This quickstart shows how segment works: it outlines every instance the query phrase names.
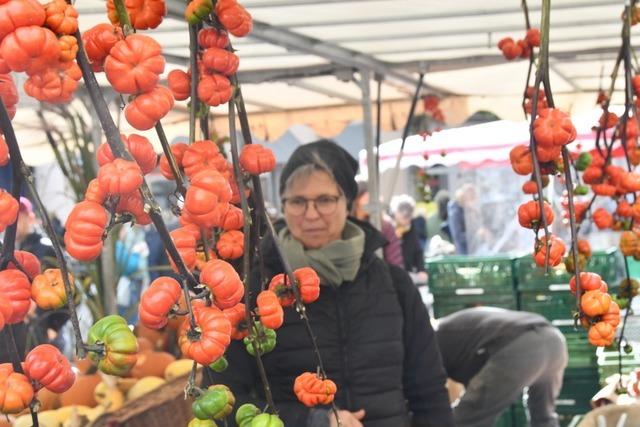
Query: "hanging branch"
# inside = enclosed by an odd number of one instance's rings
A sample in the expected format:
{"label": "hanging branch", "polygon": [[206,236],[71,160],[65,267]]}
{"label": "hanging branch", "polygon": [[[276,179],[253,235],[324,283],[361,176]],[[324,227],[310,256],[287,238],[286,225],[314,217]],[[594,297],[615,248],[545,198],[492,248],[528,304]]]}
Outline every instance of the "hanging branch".
{"label": "hanging branch", "polygon": [[199,106],[199,101],[197,93],[197,87],[199,79],[198,60],[198,52],[197,29],[196,25],[189,25],[190,53],[190,69],[191,73],[190,84],[190,99],[189,122],[189,143],[195,142],[196,122],[196,116]]}
{"label": "hanging branch", "polygon": [[[535,61],[534,51],[531,47],[529,57],[529,63],[523,96],[522,107],[524,112],[525,120],[528,118],[528,114],[526,110],[526,104],[527,92],[529,85],[533,68],[533,65]],[[529,14],[528,6],[526,0],[522,0],[522,6],[525,18],[525,23],[527,31],[531,28]]]}
{"label": "hanging branch", "polygon": [[156,132],[164,153],[168,161],[171,170],[175,179],[176,185],[176,191],[184,198],[186,192],[186,188],[184,183],[184,179],[181,172],[166,136],[166,135],[160,121],[158,121],[155,126]]}
{"label": "hanging branch", "polygon": [[[245,189],[244,183],[239,165],[238,150],[238,145],[236,140],[235,111],[234,104],[231,100],[229,103],[229,124],[231,151],[233,162],[235,180],[238,187],[244,219],[243,231],[244,235],[243,274],[243,281],[245,289],[244,297],[245,303],[245,316],[247,320],[250,339],[253,349],[268,405],[276,415],[278,412],[274,402],[265,369],[261,359],[260,351],[256,342],[257,330],[252,319],[250,308],[250,297],[249,274],[251,266],[250,263],[250,256],[251,252],[249,248],[251,232],[251,227],[249,222],[250,214]],[[259,233],[259,229],[254,227],[254,233]]]}

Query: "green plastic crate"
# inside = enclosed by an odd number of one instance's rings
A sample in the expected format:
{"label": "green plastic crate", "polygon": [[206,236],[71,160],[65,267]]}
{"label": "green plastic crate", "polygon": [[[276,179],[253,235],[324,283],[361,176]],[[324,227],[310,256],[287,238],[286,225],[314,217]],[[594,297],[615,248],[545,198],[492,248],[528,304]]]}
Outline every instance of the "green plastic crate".
{"label": "green plastic crate", "polygon": [[[544,268],[538,267],[535,263],[532,255],[527,255],[514,260],[517,287],[519,291],[556,290],[568,289],[568,284],[572,275],[566,271],[563,263],[555,267],[550,267],[548,274],[545,274]],[[623,258],[619,253],[615,247],[605,251],[594,251],[592,257],[586,267],[586,271],[597,273],[612,287],[617,286],[618,277],[621,277],[621,270],[623,267]]]}
{"label": "green plastic crate", "polygon": [[482,306],[486,306],[504,308],[514,310],[517,308],[517,299],[515,294],[489,294],[482,293],[478,294],[465,295],[445,294],[434,294],[434,303],[433,305],[435,318],[439,318],[458,311],[468,308]]}
{"label": "green plastic crate", "polygon": [[587,368],[567,368],[564,373],[562,389],[556,403],[556,411],[560,414],[582,414],[587,412],[591,409],[590,402],[591,398],[599,391],[600,387],[597,367],[589,367]]}
{"label": "green plastic crate", "polygon": [[503,256],[480,257],[474,256],[443,256],[426,259],[426,265],[429,276],[429,285],[432,293],[462,294],[480,289],[487,293],[512,293],[515,286],[515,276],[513,263],[515,257],[507,255]]}
{"label": "green plastic crate", "polygon": [[569,292],[569,287],[567,283],[566,289],[561,289],[554,291],[548,291],[542,290],[534,292],[520,292],[520,310],[539,314],[551,321],[562,320],[564,322],[555,322],[559,326],[567,326],[572,325],[572,318],[576,305],[576,297]]}
{"label": "green plastic crate", "polygon": [[584,331],[564,333],[569,357],[568,361],[567,368],[571,370],[578,368],[592,368],[597,366],[598,358],[596,351],[596,347],[592,346],[589,342],[586,330]]}
{"label": "green plastic crate", "polygon": [[[620,368],[617,351],[604,351],[599,354],[597,362],[599,371],[600,384],[603,385],[609,376],[619,373],[619,368]],[[627,354],[623,352],[621,356],[622,368],[622,373],[626,374],[640,367],[640,346],[636,345],[635,344],[633,353]]]}

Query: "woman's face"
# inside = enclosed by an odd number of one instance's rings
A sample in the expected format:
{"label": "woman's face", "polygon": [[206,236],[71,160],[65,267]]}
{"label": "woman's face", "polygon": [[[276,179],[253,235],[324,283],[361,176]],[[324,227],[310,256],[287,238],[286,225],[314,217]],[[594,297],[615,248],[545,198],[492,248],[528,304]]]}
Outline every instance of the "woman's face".
{"label": "woman's face", "polygon": [[[290,232],[307,249],[315,249],[323,247],[329,243],[340,239],[346,222],[347,214],[347,205],[346,200],[335,181],[325,171],[314,171],[307,177],[302,177],[294,181],[283,197],[288,201],[294,201],[307,200],[304,213],[293,215],[288,207],[288,202],[284,203],[284,217]],[[333,213],[320,213],[316,207],[318,203],[313,203],[312,200],[326,200],[332,198],[338,198]]]}

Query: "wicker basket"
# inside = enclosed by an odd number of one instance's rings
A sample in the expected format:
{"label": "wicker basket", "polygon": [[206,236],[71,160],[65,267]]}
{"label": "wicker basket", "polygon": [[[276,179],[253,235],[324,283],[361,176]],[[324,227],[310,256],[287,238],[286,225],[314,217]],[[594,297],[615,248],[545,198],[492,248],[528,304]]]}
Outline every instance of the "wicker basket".
{"label": "wicker basket", "polygon": [[[119,410],[102,415],[91,425],[94,427],[185,427],[193,417],[191,411],[191,399],[185,400],[184,395],[184,389],[189,376],[185,375],[177,378],[142,396],[126,404]],[[201,371],[196,377],[196,385],[201,382]]]}

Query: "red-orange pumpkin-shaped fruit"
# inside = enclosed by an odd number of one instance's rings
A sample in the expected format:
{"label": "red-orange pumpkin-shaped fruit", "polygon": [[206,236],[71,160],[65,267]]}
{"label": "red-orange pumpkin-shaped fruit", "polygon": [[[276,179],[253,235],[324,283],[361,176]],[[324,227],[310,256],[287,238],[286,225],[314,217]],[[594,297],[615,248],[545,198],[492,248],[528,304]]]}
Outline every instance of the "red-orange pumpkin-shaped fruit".
{"label": "red-orange pumpkin-shaped fruit", "polygon": [[179,69],[175,69],[170,72],[167,77],[167,81],[169,88],[174,96],[175,100],[185,100],[189,98],[190,94],[190,76],[185,72]]}
{"label": "red-orange pumpkin-shaped fruit", "polygon": [[100,204],[89,201],[84,201],[75,205],[67,219],[65,226],[65,231],[64,240],[67,252],[73,257],[81,261],[91,261],[99,256],[101,252],[103,244],[102,238],[109,219],[106,209]]}
{"label": "red-orange pumpkin-shaped fruit", "polygon": [[0,167],[5,165],[8,164],[9,160],[9,153],[8,146],[3,136],[1,134],[0,137]]}
{"label": "red-orange pumpkin-shaped fruit", "polygon": [[213,47],[224,49],[229,45],[229,39],[228,34],[224,31],[219,30],[214,28],[204,28],[199,31],[198,36],[198,43],[203,49],[207,49]]}
{"label": "red-orange pumpkin-shaped fruit", "polygon": [[566,246],[562,240],[551,234],[550,243],[548,244],[544,236],[538,241],[534,250],[534,262],[540,267],[545,267],[545,257],[547,257],[550,266],[556,266],[560,264],[566,250]]}
{"label": "red-orange pumpkin-shaped fruit", "polygon": [[24,367],[25,374],[28,378],[52,392],[57,393],[62,393],[68,390],[74,384],[76,376],[72,369],[71,365],[67,358],[55,346],[48,344],[43,344],[37,346],[30,351],[25,358]]}
{"label": "red-orange pumpkin-shaped fruit", "polygon": [[162,329],[168,322],[168,316],[172,309],[179,303],[182,293],[182,289],[179,283],[174,279],[170,277],[159,277],[152,282],[142,295],[139,306],[140,321],[146,326],[152,329]]}
{"label": "red-orange pumpkin-shaped fruit", "polygon": [[98,179],[101,189],[108,194],[124,194],[131,193],[139,188],[143,181],[143,177],[142,172],[137,163],[119,158],[100,167],[98,174]]}
{"label": "red-orange pumpkin-shaped fruit", "polygon": [[[196,261],[196,251],[197,243],[195,237],[183,227],[174,230],[170,232],[171,237],[187,269],[191,270],[195,267]],[[177,268],[173,262],[172,258],[168,255],[171,265],[176,272]]]}
{"label": "red-orange pumpkin-shaped fruit", "polygon": [[[607,285],[598,274],[589,272],[580,272],[580,285],[582,292],[590,291],[595,290],[599,290],[602,292],[608,292],[608,287]],[[569,284],[571,293],[574,295],[576,294],[576,281],[574,275],[570,280]]]}
{"label": "red-orange pumpkin-shaped fruit", "polygon": [[236,230],[230,230],[222,233],[216,243],[216,247],[219,257],[227,259],[236,259],[241,257],[244,252],[244,236],[243,232]]}
{"label": "red-orange pumpkin-shaped fruit", "polygon": [[622,217],[623,217],[627,218],[632,216],[632,209],[631,205],[628,201],[623,199],[618,202],[616,210],[616,214]]}
{"label": "red-orange pumpkin-shaped fruit", "polygon": [[94,202],[99,204],[103,204],[108,195],[108,194],[101,189],[98,179],[94,177],[89,183],[85,192],[85,200]]}
{"label": "red-orange pumpkin-shaped fruit", "polygon": [[240,340],[247,336],[248,336],[248,324],[246,318],[245,304],[239,303],[234,306],[223,310],[224,316],[230,321],[232,328],[231,338],[235,340]]}
{"label": "red-orange pumpkin-shaped fruit", "polygon": [[[13,119],[15,115],[17,110],[16,105],[18,103],[19,97],[15,84],[11,75],[10,74],[0,74],[0,96],[5,105],[10,118]],[[11,71],[6,71],[8,73]],[[8,146],[7,149],[8,152]]]}
{"label": "red-orange pumpkin-shaped fruit", "polygon": [[590,317],[600,316],[607,313],[609,309],[611,301],[611,298],[609,294],[598,290],[592,290],[584,293],[581,298],[581,308],[584,314]]}
{"label": "red-orange pumpkin-shaped fruit", "polygon": [[284,318],[284,313],[277,296],[272,290],[266,290],[259,293],[257,300],[257,312],[260,317],[260,321],[266,328],[273,329],[277,329],[283,324]]}
{"label": "red-orange pumpkin-shaped fruit", "polygon": [[57,39],[54,33],[49,29],[37,26],[27,26],[18,28],[3,39],[0,45],[0,54],[10,69],[16,72],[26,72],[28,76],[45,70],[57,62],[60,55],[60,47]]}
{"label": "red-orange pumpkin-shaped fruit", "polygon": [[241,229],[244,224],[244,217],[243,213],[241,209],[235,206],[228,204],[220,204],[215,207],[219,210],[220,216],[220,226],[225,230],[230,230]]}
{"label": "red-orange pumpkin-shaped fruit", "polygon": [[205,67],[207,67],[210,71],[228,76],[236,73],[239,65],[239,60],[238,56],[231,52],[222,48],[212,47],[205,50],[202,57],[202,61]]}
{"label": "red-orange pumpkin-shaped fruit", "polygon": [[8,35],[16,30],[17,28],[31,26],[41,26],[45,23],[46,15],[44,7],[37,0],[21,0],[15,1],[3,1],[0,5],[0,41]]}
{"label": "red-orange pumpkin-shaped fruit", "polygon": [[2,294],[0,294],[0,331],[2,331],[13,313],[13,307],[10,300]]}
{"label": "red-orange pumpkin-shaped fruit", "polygon": [[149,92],[139,95],[125,107],[125,117],[128,123],[137,130],[148,130],[155,126],[157,122],[161,119],[170,111],[174,104],[174,99],[170,90],[163,86],[157,86]]}
{"label": "red-orange pumpkin-shaped fruit", "polygon": [[[41,265],[39,260],[33,253],[26,251],[18,250],[14,250],[14,257],[19,264],[27,275],[32,278],[40,274],[41,269]],[[13,262],[9,262],[6,269],[17,269]]]}
{"label": "red-orange pumpkin-shaped fruit", "polygon": [[552,108],[540,110],[539,115],[535,120],[533,126],[533,132],[537,143],[543,147],[562,146],[575,140],[576,135],[576,131],[568,114],[558,109]]}
{"label": "red-orange pumpkin-shaped fruit", "polygon": [[315,270],[309,267],[297,268],[293,273],[295,278],[298,283],[301,298],[304,303],[307,304],[311,303],[317,300],[320,294],[320,279]]}
{"label": "red-orange pumpkin-shaped fruit", "polygon": [[578,253],[583,255],[588,258],[591,258],[592,254],[592,250],[590,244],[588,240],[582,239],[578,239],[577,245]]}
{"label": "red-orange pumpkin-shaped fruit", "polygon": [[[78,81],[81,76],[79,66],[74,62],[68,62],[66,63],[59,63],[60,68],[50,68],[41,72],[32,74],[25,82],[24,87],[25,92],[30,96],[43,102],[56,103],[64,103],[69,102],[78,86]],[[63,64],[69,64],[68,68],[62,68]]]}
{"label": "red-orange pumpkin-shaped fruit", "polygon": [[613,225],[614,221],[613,217],[608,211],[603,208],[597,208],[592,214],[592,218],[596,226],[600,229],[604,229],[611,228]]}
{"label": "red-orange pumpkin-shaped fruit", "polygon": [[520,145],[513,148],[510,152],[510,160],[512,168],[514,172],[520,175],[530,175],[533,171],[533,162],[531,153],[528,147],[523,145]]}
{"label": "red-orange pumpkin-shaped fruit", "polygon": [[236,37],[243,37],[249,34],[253,27],[253,23],[252,18],[245,8],[238,4],[236,0],[217,0],[215,7],[215,12],[218,19],[227,30]]}
{"label": "red-orange pumpkin-shaped fruit", "polygon": [[272,171],[274,169],[276,161],[275,157],[271,149],[258,144],[248,144],[243,147],[239,159],[242,168],[250,174],[255,175]]}
{"label": "red-orange pumpkin-shaped fruit", "polygon": [[56,35],[74,35],[78,28],[78,13],[74,6],[68,3],[64,0],[54,0],[45,5],[46,18],[45,22],[45,26],[52,30]]}
{"label": "red-orange pumpkin-shaped fruit", "polygon": [[615,328],[607,322],[597,322],[589,328],[588,334],[588,338],[590,343],[595,346],[608,346],[612,344],[615,337]]}
{"label": "red-orange pumpkin-shaped fruit", "polygon": [[294,392],[299,401],[308,407],[313,407],[317,405],[327,405],[333,402],[337,387],[334,382],[328,379],[324,379],[324,380],[313,373],[306,372],[296,377],[294,384]]}
{"label": "red-orange pumpkin-shaped fruit", "polygon": [[[520,205],[518,209],[518,219],[521,226],[527,228],[535,228],[542,227],[542,218],[538,201],[530,201]],[[554,219],[554,215],[552,210],[548,203],[543,202],[545,219],[548,225],[552,224]]]}
{"label": "red-orange pumpkin-shaped fruit", "polygon": [[103,64],[112,47],[119,41],[125,39],[122,30],[118,27],[106,23],[102,23],[96,25],[83,33],[82,36],[85,52],[95,71],[102,71]]}
{"label": "red-orange pumpkin-shaped fruit", "polygon": [[16,221],[19,209],[19,203],[10,193],[3,189],[0,189],[0,232],[3,232],[8,226],[12,224]]}
{"label": "red-orange pumpkin-shaped fruit", "polygon": [[151,218],[147,212],[145,207],[145,203],[139,191],[135,191],[131,193],[121,195],[116,208],[116,213],[128,213],[133,215],[136,224],[143,225],[148,225],[152,222]]}
{"label": "red-orange pumpkin-shaped fruit", "polygon": [[149,36],[133,34],[118,42],[113,46],[104,62],[104,70],[107,78],[117,92],[128,94],[137,94],[151,91],[158,83],[160,74],[164,71],[165,63],[160,44]]}
{"label": "red-orange pumpkin-shaped fruit", "polygon": [[588,166],[584,171],[582,177],[585,184],[596,184],[602,179],[603,175],[603,171],[601,167]]}
{"label": "red-orange pumpkin-shaped fruit", "polygon": [[9,363],[0,364],[0,413],[5,414],[17,414],[25,410],[29,405],[33,399],[34,395],[34,390],[28,378],[24,375],[13,371],[13,366]]}
{"label": "red-orange pumpkin-shaped fruit", "polygon": [[[163,18],[166,14],[166,7],[165,0],[125,0],[124,4],[129,16],[131,24],[135,29],[143,30],[156,28],[162,22]],[[116,8],[113,0],[107,0],[107,7],[109,20],[116,25],[120,24]]]}
{"label": "red-orange pumpkin-shaped fruit", "polygon": [[69,62],[75,60],[79,48],[77,43],[77,39],[72,36],[67,35],[59,37],[58,41],[60,48],[60,53],[59,60],[62,62]]}
{"label": "red-orange pumpkin-shaped fruit", "polygon": [[613,328],[617,328],[620,322],[620,309],[618,305],[615,301],[611,301],[608,312],[601,316],[601,321],[603,321],[610,324]]}
{"label": "red-orange pumpkin-shaped fruit", "polygon": [[625,256],[633,256],[638,249],[638,245],[640,244],[640,240],[637,235],[637,234],[632,231],[628,231],[621,232],[619,246],[622,254]]}
{"label": "red-orange pumpkin-shaped fruit", "polygon": [[187,147],[183,154],[181,164],[187,176],[192,177],[202,170],[213,168],[222,173],[227,170],[227,161],[221,153],[216,143],[210,140],[203,140],[195,142]]}
{"label": "red-orange pumpkin-shaped fruit", "polygon": [[[151,172],[155,169],[157,162],[157,156],[151,142],[144,136],[136,134],[131,134],[127,137],[125,134],[121,134],[121,138],[130,153],[142,171],[143,174],[145,175]],[[115,158],[108,143],[102,143],[98,149],[96,155],[97,161],[100,166],[113,161]]]}
{"label": "red-orange pumpkin-shaped fruit", "polygon": [[231,199],[232,193],[227,180],[215,169],[205,169],[192,177],[191,184],[186,193],[184,207],[190,214],[199,215],[204,215],[210,213],[218,203],[228,203]]}
{"label": "red-orange pumpkin-shaped fruit", "polygon": [[288,278],[285,274],[281,273],[274,276],[271,280],[268,286],[269,290],[275,293],[278,298],[279,302],[282,307],[287,307],[292,306],[295,302],[295,296],[292,289],[290,282]]}
{"label": "red-orange pumpkin-shaped fruit", "polygon": [[215,305],[221,309],[229,308],[238,304],[244,295],[244,286],[238,274],[230,264],[223,260],[215,259],[207,262],[200,275],[200,281],[208,287],[212,294]]}
{"label": "red-orange pumpkin-shaped fruit", "polygon": [[[68,298],[66,293],[61,270],[57,269],[47,269],[41,274],[34,277],[31,287],[31,296],[40,309],[47,310],[58,309],[64,307],[67,303]],[[69,273],[69,282],[73,287],[74,281],[73,276]]]}
{"label": "red-orange pumpkin-shaped fruit", "polygon": [[[176,162],[178,168],[182,170],[182,161],[184,154],[189,147],[189,145],[182,143],[176,143],[171,145],[171,151]],[[168,160],[166,155],[162,154],[159,163],[160,171],[164,177],[170,180],[174,180],[175,178],[172,171]]]}
{"label": "red-orange pumpkin-shaped fruit", "polygon": [[185,319],[180,331],[178,342],[183,355],[203,365],[207,366],[221,357],[225,352],[231,340],[231,334],[232,330],[230,322],[218,308],[202,306],[194,306],[193,309],[195,322],[199,330],[199,334],[189,334],[189,319]]}
{"label": "red-orange pumpkin-shaped fruit", "polygon": [[9,270],[0,271],[0,294],[4,296],[8,300],[12,308],[12,314],[6,321],[7,324],[15,324],[21,322],[24,318],[29,310],[31,302],[31,285],[26,275],[20,271],[11,269]]}
{"label": "red-orange pumpkin-shaped fruit", "polygon": [[229,101],[233,94],[233,88],[228,78],[220,74],[214,74],[212,75],[205,75],[199,81],[197,90],[199,99],[206,104],[213,107],[223,104]]}

